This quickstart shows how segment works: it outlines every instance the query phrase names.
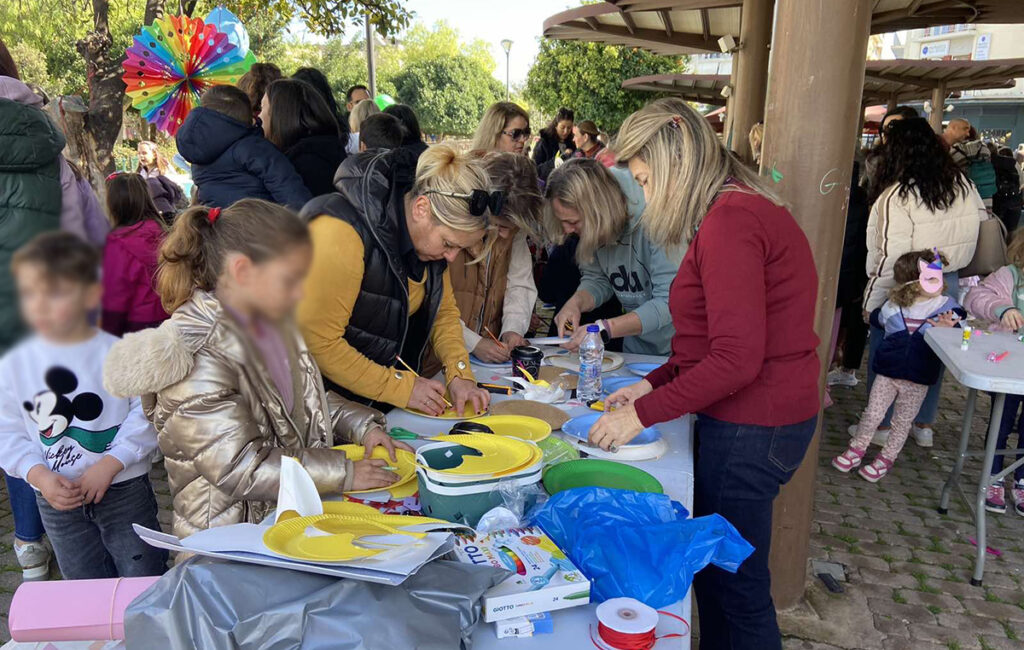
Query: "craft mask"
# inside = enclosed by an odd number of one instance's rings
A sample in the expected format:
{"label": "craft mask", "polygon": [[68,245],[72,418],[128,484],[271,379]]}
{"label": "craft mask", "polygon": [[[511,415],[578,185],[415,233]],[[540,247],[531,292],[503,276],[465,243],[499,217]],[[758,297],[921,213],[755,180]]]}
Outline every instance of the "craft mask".
{"label": "craft mask", "polygon": [[920,270],[919,281],[924,291],[928,294],[936,294],[941,293],[944,284],[943,275],[943,269],[940,257],[936,251],[934,260],[930,263],[926,263],[922,260],[919,260],[919,268]]}

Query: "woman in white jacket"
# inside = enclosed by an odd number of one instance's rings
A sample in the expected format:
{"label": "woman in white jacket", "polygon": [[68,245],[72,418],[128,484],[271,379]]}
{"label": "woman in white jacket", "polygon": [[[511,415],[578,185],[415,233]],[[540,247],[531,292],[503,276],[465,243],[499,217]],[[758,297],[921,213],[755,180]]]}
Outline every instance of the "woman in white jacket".
{"label": "woman in white jacket", "polygon": [[[915,250],[937,248],[949,261],[945,278],[947,293],[955,297],[958,284],[957,272],[969,264],[974,255],[981,221],[989,217],[978,191],[961,169],[954,162],[926,120],[921,117],[890,122],[886,129],[886,136],[872,183],[881,192],[873,201],[867,229],[868,254],[866,267],[868,280],[863,303],[866,316],[884,303],[889,291],[894,286],[893,267],[900,255]],[[911,431],[917,443],[923,447],[931,447],[933,434],[930,424],[934,423],[942,381],[931,387]],[[871,363],[884,332],[871,328],[868,380],[869,390],[874,378]],[[888,417],[872,442],[883,443],[888,434]]]}

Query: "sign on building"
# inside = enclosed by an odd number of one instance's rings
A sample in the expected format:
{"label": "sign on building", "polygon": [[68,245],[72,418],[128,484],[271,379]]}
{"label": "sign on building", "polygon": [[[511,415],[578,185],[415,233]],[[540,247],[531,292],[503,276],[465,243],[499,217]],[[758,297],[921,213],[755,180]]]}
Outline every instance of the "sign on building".
{"label": "sign on building", "polygon": [[943,58],[949,54],[950,42],[949,40],[944,40],[923,44],[921,47],[921,59]]}
{"label": "sign on building", "polygon": [[987,33],[979,35],[976,40],[973,56],[973,60],[988,60],[990,51],[991,41],[991,34]]}

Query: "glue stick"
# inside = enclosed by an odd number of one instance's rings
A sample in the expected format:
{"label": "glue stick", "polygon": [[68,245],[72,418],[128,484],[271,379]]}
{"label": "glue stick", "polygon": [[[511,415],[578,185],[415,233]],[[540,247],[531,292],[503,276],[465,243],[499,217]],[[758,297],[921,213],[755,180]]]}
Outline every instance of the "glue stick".
{"label": "glue stick", "polygon": [[969,343],[972,335],[973,329],[969,326],[965,325],[962,329],[962,335],[961,350],[966,351],[969,347]]}

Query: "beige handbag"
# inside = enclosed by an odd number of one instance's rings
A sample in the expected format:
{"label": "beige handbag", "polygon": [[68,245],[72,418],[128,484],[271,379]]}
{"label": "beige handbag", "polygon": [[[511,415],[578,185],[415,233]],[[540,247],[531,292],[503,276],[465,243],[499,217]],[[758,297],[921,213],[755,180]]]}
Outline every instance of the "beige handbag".
{"label": "beige handbag", "polygon": [[999,218],[992,217],[980,223],[977,245],[973,258],[967,266],[959,271],[959,277],[985,276],[1001,268],[1007,264],[1007,234],[1005,226]]}

